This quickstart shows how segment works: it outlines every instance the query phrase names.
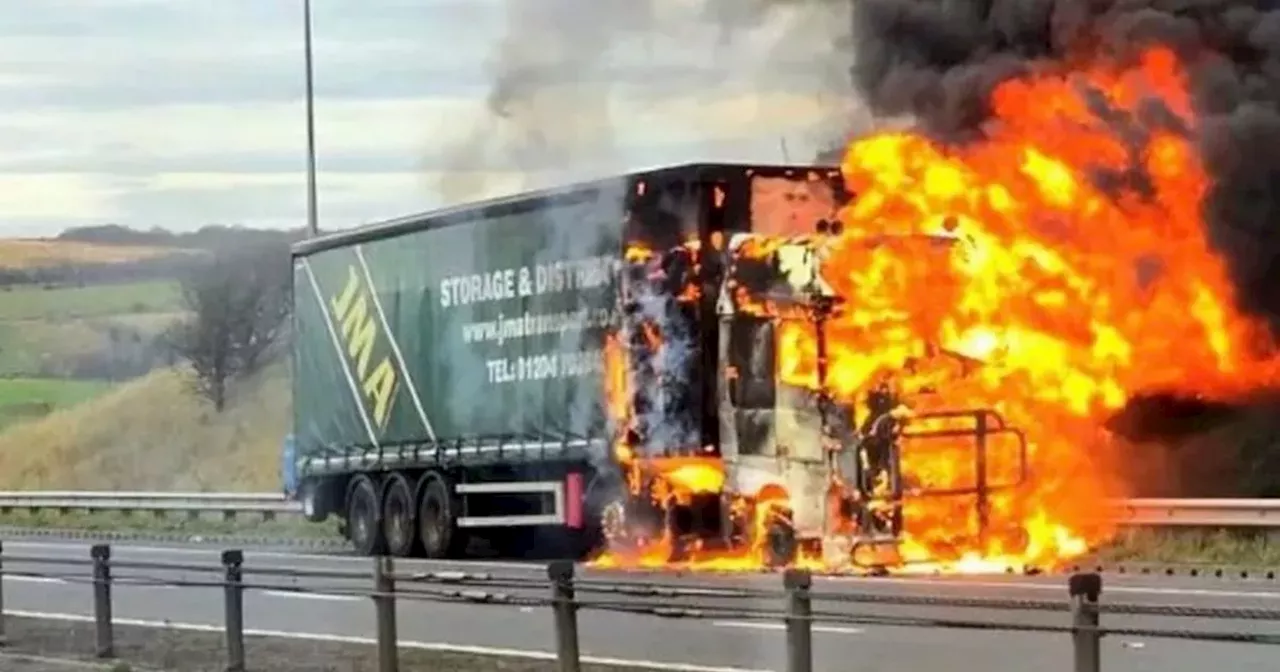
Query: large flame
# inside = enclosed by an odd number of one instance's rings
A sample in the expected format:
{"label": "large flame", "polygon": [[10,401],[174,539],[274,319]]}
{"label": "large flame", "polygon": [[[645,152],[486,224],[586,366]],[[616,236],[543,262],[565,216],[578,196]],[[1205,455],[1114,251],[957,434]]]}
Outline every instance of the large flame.
{"label": "large flame", "polygon": [[[914,408],[992,407],[1029,434],[1030,483],[991,495],[992,518],[1002,522],[984,538],[973,536],[975,509],[971,496],[908,500],[903,558],[928,568],[970,571],[1054,562],[1080,554],[1112,533],[1104,511],[1107,499],[1124,494],[1116,445],[1100,426],[1136,392],[1158,391],[1224,397],[1280,381],[1280,359],[1262,324],[1238,312],[1224,262],[1208,245],[1200,207],[1210,182],[1194,148],[1196,121],[1178,59],[1167,49],[1153,47],[1132,63],[1103,63],[1012,79],[995,88],[985,139],[952,148],[913,132],[886,132],[858,139],[849,146],[840,169],[855,199],[838,214],[843,231],[827,245],[821,276],[848,304],[828,324],[828,387],[842,403],[853,403],[882,372],[906,372],[902,382]],[[969,445],[936,443],[904,448],[904,472],[911,487],[950,488],[972,484],[976,474]],[[817,341],[812,326],[794,320],[780,325],[778,377],[785,384],[818,388]],[[688,565],[719,569],[759,567],[753,548],[732,552],[695,554]],[[887,234],[905,240],[920,234],[943,234],[958,240],[950,247],[871,244]],[[703,464],[686,467],[678,489],[719,486]],[[660,565],[667,560],[658,542],[652,552],[624,559],[608,553],[598,563]],[[991,456],[992,479],[1012,479],[1013,459],[996,451]]]}

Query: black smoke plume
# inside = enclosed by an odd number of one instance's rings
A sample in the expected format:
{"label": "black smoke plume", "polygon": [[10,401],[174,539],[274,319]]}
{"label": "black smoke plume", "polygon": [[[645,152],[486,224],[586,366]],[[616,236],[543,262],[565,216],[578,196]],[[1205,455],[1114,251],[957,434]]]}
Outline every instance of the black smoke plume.
{"label": "black smoke plume", "polygon": [[1280,3],[1273,0],[854,0],[855,84],[878,115],[912,115],[929,132],[948,140],[961,142],[981,137],[990,91],[1001,81],[1047,62],[1060,62],[1093,54],[1124,59],[1155,43],[1173,48],[1185,61],[1198,114],[1193,133],[1214,183],[1203,207],[1210,242],[1228,259],[1242,309],[1265,318],[1280,334]]}
{"label": "black smoke plume", "polygon": [[[1183,129],[1197,144],[1213,183],[1202,208],[1208,239],[1229,263],[1240,309],[1264,318],[1280,335],[1280,2],[1263,0],[854,0],[854,83],[875,115],[913,116],[920,128],[949,143],[981,140],[991,90],[1003,80],[1038,67],[1100,56],[1122,61],[1155,44],[1171,47],[1185,63],[1196,111],[1193,129]],[[1265,496],[1280,493],[1280,394],[1261,392],[1253,398],[1228,405],[1202,399],[1139,394],[1108,426],[1131,443],[1130,480],[1140,496]],[[1094,178],[1116,178],[1097,172]]]}

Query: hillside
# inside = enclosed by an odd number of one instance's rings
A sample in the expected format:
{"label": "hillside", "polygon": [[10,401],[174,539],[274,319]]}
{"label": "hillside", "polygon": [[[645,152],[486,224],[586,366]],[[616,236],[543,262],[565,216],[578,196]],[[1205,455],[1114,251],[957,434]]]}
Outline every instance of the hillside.
{"label": "hillside", "polygon": [[55,411],[42,418],[19,424],[0,435],[0,489],[59,489],[218,490],[268,491],[279,489],[279,448],[288,425],[289,399],[286,369],[279,363],[241,386],[225,413],[215,414],[206,402],[189,393],[185,375],[173,369],[159,369],[80,404]]}
{"label": "hillside", "polygon": [[211,226],[185,237],[109,226],[79,230],[55,239],[0,239],[0,489],[275,489],[278,485],[278,450],[287,423],[289,398],[283,367],[272,369],[245,385],[224,414],[216,414],[190,390],[161,334],[185,314],[178,281],[206,253],[201,246],[250,244],[280,234]]}

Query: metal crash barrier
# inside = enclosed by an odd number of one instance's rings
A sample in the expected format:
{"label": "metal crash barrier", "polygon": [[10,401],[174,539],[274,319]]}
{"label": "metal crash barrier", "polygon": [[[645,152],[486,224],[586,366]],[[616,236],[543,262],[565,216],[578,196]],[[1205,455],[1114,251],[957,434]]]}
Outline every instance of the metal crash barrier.
{"label": "metal crash barrier", "polygon": [[[183,564],[118,560],[107,545],[94,545],[85,557],[20,555],[0,552],[0,573],[5,577],[34,577],[84,587],[93,609],[94,650],[101,659],[117,657],[113,603],[116,593],[136,587],[219,588],[223,602],[226,669],[233,672],[248,670],[245,642],[244,597],[248,591],[269,591],[368,598],[375,606],[375,633],[366,641],[376,655],[380,672],[399,671],[397,609],[413,603],[432,603],[432,609],[448,609],[450,604],[485,605],[495,608],[543,609],[554,626],[554,641],[548,643],[562,672],[579,672],[583,665],[608,661],[582,652],[578,613],[586,609],[668,619],[736,619],[780,623],[786,672],[811,672],[816,667],[812,636],[815,625],[839,624],[1057,634],[1069,639],[1076,672],[1099,672],[1103,667],[1101,640],[1110,635],[1280,645],[1280,632],[1243,632],[1242,623],[1280,623],[1280,610],[1103,602],[1103,580],[1097,572],[1070,575],[1059,598],[1042,600],[973,598],[884,592],[871,584],[829,582],[804,570],[786,570],[772,589],[754,581],[735,586],[719,581],[684,580],[650,575],[647,581],[623,574],[592,570],[582,576],[571,561],[551,562],[543,579],[528,571],[507,575],[462,571],[403,571],[388,557],[371,558],[367,570],[310,569],[250,564],[239,549],[224,550],[218,564]],[[1194,629],[1140,627],[1142,618],[1193,619]],[[989,613],[989,618],[957,618],[956,610]],[[1234,621],[1237,629],[1211,629],[1215,621]],[[1126,627],[1108,627],[1109,616],[1122,616]],[[4,619],[0,617],[0,641],[4,641]]]}

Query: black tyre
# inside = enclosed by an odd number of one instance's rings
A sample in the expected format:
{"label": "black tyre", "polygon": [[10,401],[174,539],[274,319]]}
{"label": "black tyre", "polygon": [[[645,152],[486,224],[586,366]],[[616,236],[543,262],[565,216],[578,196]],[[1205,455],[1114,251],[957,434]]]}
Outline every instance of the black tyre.
{"label": "black tyre", "polygon": [[672,498],[663,506],[664,516],[663,524],[666,532],[662,535],[670,540],[670,548],[667,562],[677,563],[687,560],[690,552],[689,536],[687,532],[687,522],[681,519],[688,516],[689,512],[685,510]]}
{"label": "black tyre", "polygon": [[584,525],[581,529],[568,531],[568,536],[579,558],[589,558],[597,552],[605,549],[609,543],[606,531],[610,514],[619,514],[612,509],[619,498],[618,493],[622,491],[622,486],[619,480],[596,474],[590,481],[582,499]]}
{"label": "black tyre", "polygon": [[419,511],[419,527],[421,541],[426,557],[436,559],[457,558],[466,547],[465,533],[457,528],[457,514],[454,500],[447,482],[443,476],[437,473],[425,474],[421,487]]}
{"label": "black tyre", "polygon": [[777,568],[789,566],[796,560],[799,546],[789,512],[776,511],[771,514],[765,531],[764,552],[766,564],[772,568]]}
{"label": "black tyre", "polygon": [[377,489],[370,477],[361,475],[357,477],[350,487],[347,499],[347,534],[357,553],[368,556],[380,555],[384,552],[385,542],[380,523],[381,511]]}
{"label": "black tyre", "polygon": [[412,489],[404,475],[397,473],[392,475],[385,487],[382,514],[382,528],[389,554],[398,557],[411,557],[417,549],[418,533],[415,517],[416,509]]}
{"label": "black tyre", "polygon": [[299,488],[298,499],[301,505],[303,514],[306,520],[313,523],[323,522],[329,517],[328,502],[321,502],[321,486],[319,482],[312,479],[304,480]]}

